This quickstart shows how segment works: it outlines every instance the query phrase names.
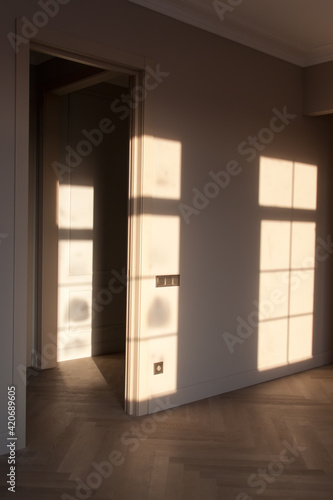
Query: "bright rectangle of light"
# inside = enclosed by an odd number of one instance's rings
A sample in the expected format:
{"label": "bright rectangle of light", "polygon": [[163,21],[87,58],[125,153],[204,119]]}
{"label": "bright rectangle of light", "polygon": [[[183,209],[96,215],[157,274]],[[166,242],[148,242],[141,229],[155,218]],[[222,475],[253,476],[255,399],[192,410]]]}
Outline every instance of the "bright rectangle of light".
{"label": "bright rectangle of light", "polygon": [[293,208],[302,209],[312,210],[316,210],[317,206],[317,166],[300,163],[295,163],[294,168],[294,193]]}
{"label": "bright rectangle of light", "polygon": [[180,236],[180,216],[162,216],[154,215],[152,218],[152,233],[153,237],[152,246],[152,263],[155,275],[179,274],[179,269]]}
{"label": "bright rectangle of light", "polygon": [[261,157],[260,162],[259,185],[259,205],[262,206],[288,208],[311,210],[315,210],[317,206],[317,166],[313,165],[273,158]]}
{"label": "bright rectangle of light", "polygon": [[181,143],[177,141],[157,138],[153,138],[153,163],[154,167],[153,172],[153,182],[152,191],[153,198],[169,200],[179,200],[181,196],[181,160],[182,150]]}
{"label": "bright rectangle of light", "polygon": [[289,327],[289,362],[293,362],[298,361],[304,359],[308,359],[312,357],[313,347],[313,314],[307,315],[290,318]]}
{"label": "bright rectangle of light", "polygon": [[259,314],[259,321],[269,320],[275,318],[288,317],[289,289],[289,271],[282,272],[278,271],[276,272],[264,272],[260,273],[259,296],[258,310]]}
{"label": "bright rectangle of light", "polygon": [[291,258],[291,269],[299,268],[304,269],[313,268],[315,261],[315,248],[316,228],[316,224],[311,222],[292,222],[292,235]]}
{"label": "bright rectangle of light", "polygon": [[290,316],[302,314],[313,313],[314,301],[314,270],[307,270],[297,271],[293,270],[291,273],[290,296]]}
{"label": "bright rectangle of light", "polygon": [[83,276],[92,275],[93,253],[93,240],[69,240],[68,244],[69,246],[69,275],[74,276],[74,275]]}
{"label": "bright rectangle of light", "polygon": [[283,366],[287,364],[288,360],[287,345],[288,347],[288,318],[278,319],[259,323],[258,328],[258,369],[263,370],[277,366]]}
{"label": "bright rectangle of light", "polygon": [[259,193],[259,203],[261,206],[284,207],[289,208],[292,204],[292,190],[293,168],[292,162],[278,159],[274,159],[265,157],[260,157],[260,170]]}
{"label": "bright rectangle of light", "polygon": [[94,220],[94,188],[91,186],[81,186],[62,184],[64,185],[59,185],[59,229],[93,229]]}
{"label": "bright rectangle of light", "polygon": [[290,235],[291,223],[287,221],[279,221],[263,220],[261,223],[261,236],[260,259],[260,270],[262,271],[285,270],[290,268]]}

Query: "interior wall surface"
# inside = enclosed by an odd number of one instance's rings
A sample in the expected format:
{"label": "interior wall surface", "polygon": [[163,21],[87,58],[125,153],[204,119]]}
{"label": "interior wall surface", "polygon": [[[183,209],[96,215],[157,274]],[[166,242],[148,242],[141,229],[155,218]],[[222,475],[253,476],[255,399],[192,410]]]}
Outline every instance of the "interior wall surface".
{"label": "interior wall surface", "polygon": [[[164,398],[166,405],[173,406],[326,363],[333,359],[328,295],[330,288],[331,251],[329,236],[331,231],[329,189],[331,158],[331,117],[315,118],[303,116],[303,72],[301,68],[129,3],[112,0],[72,0],[63,5],[45,28],[85,39],[146,57],[149,87],[145,101],[153,104],[153,117],[146,125],[153,157],[150,171],[143,158],[145,184],[151,209],[145,213],[147,233],[143,235],[145,252],[143,271],[146,285],[141,309],[146,341],[139,347],[148,351],[148,411],[154,411],[157,398]],[[316,226],[316,236],[326,243],[326,260],[316,262],[312,353],[307,359],[262,371],[258,370],[258,325],[230,351],[223,336],[226,332],[236,336],[240,318],[246,319],[257,307],[260,277],[261,223],[268,218],[288,220],[295,215],[291,208],[287,214],[276,207],[270,211],[259,204],[260,161],[262,157],[318,167],[317,205],[309,217]],[[31,19],[41,7],[33,1],[6,1],[5,15],[1,19],[1,59],[6,70],[1,81],[1,96],[4,112],[1,118],[3,157],[1,172],[1,232],[10,235],[0,243],[4,279],[1,283],[1,314],[6,352],[2,350],[5,385],[10,382],[13,304],[12,298],[13,280],[14,171],[15,53],[6,34],[15,31],[15,17]],[[180,287],[155,288],[155,276],[180,274]],[[153,376],[153,363],[164,362],[164,374]],[[302,216],[305,222],[309,214],[303,211]],[[5,420],[0,429],[5,433]]]}

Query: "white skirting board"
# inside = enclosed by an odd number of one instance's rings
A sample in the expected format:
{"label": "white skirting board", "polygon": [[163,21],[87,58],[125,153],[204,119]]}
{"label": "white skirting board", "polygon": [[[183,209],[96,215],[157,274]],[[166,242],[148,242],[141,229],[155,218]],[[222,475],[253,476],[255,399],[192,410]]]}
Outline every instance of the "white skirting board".
{"label": "white skirting board", "polygon": [[168,409],[229,392],[265,382],[294,374],[304,371],[323,366],[333,362],[333,351],[316,355],[311,359],[281,367],[264,371],[254,370],[232,375],[190,386],[179,388],[177,392],[172,394],[162,394],[154,395],[149,401],[148,410],[150,414],[163,409]]}

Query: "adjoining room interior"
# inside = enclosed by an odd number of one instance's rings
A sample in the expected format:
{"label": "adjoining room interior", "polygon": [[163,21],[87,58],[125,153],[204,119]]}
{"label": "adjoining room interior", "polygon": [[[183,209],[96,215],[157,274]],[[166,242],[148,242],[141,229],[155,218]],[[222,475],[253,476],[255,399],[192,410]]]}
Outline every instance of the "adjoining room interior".
{"label": "adjoining room interior", "polygon": [[[129,142],[130,138],[129,113],[118,116],[109,108],[129,92],[130,76],[124,72],[106,70],[36,52],[31,52],[30,129],[30,218],[31,231],[30,252],[30,281],[34,292],[30,296],[32,316],[30,336],[28,340],[28,366],[39,369],[51,368],[59,362],[93,356],[116,354],[117,361],[121,353],[125,372],[128,211]],[[47,336],[40,335],[47,323],[48,329]]]}

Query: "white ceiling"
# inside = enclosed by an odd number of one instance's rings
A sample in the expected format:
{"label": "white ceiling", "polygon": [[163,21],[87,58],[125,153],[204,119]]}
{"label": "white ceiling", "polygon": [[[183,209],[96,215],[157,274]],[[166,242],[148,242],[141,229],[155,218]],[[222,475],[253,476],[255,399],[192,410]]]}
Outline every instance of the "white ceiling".
{"label": "white ceiling", "polygon": [[[333,60],[333,0],[219,0],[182,0],[128,0],[134,3],[146,7],[200,28],[301,66],[307,66]],[[229,6],[230,10],[225,9],[225,15],[219,16],[214,5],[224,5]]]}

